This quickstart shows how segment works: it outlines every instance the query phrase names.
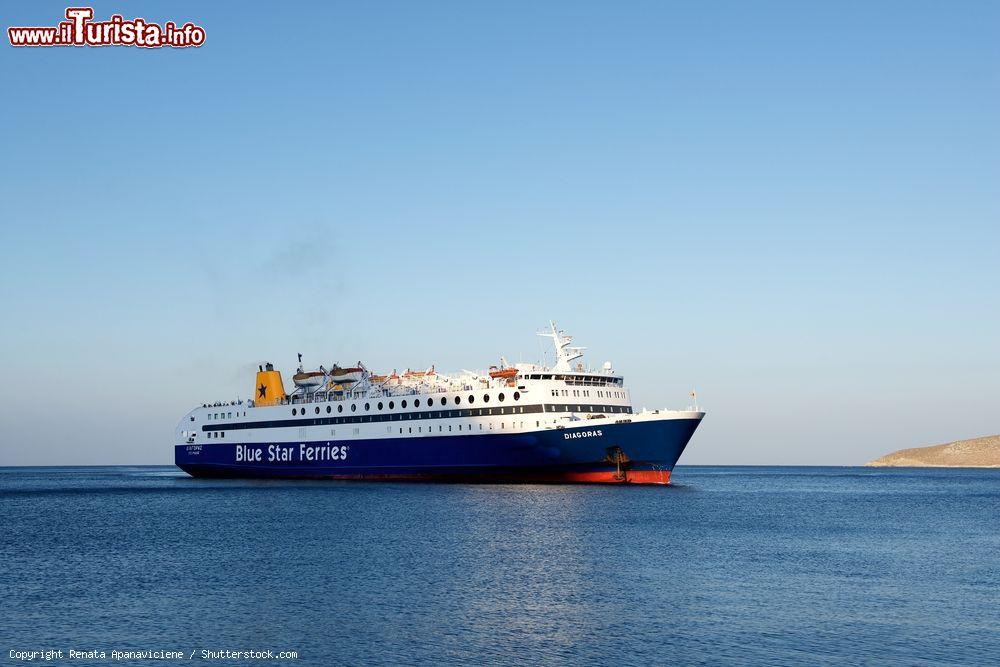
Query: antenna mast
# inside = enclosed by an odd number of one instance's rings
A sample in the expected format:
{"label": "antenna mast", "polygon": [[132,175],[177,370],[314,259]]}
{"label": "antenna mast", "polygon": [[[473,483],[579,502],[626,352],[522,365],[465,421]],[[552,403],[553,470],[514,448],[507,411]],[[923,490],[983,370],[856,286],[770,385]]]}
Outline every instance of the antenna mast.
{"label": "antenna mast", "polygon": [[556,363],[553,370],[560,371],[572,371],[570,363],[575,360],[583,356],[583,351],[587,348],[578,346],[571,346],[572,336],[565,333],[565,331],[558,330],[555,322],[550,320],[550,331],[539,332],[538,336],[548,337],[552,339],[556,352]]}

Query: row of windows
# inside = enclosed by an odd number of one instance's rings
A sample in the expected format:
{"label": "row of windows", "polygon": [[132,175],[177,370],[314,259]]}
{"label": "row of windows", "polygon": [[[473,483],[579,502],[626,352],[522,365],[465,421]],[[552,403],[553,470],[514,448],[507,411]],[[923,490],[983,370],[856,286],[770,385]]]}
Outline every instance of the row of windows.
{"label": "row of windows", "polygon": [[[423,426],[411,427],[406,428],[405,433],[410,434],[420,434],[424,433],[431,434],[435,433],[471,431],[475,430],[476,424],[468,423],[470,424],[451,424],[447,425],[439,424],[435,432],[434,425],[427,426],[425,432]],[[478,431],[493,430],[497,430],[497,424],[488,424],[478,423]],[[510,423],[512,429],[524,428],[524,421],[515,421]],[[507,422],[502,422],[498,424],[500,430],[506,430],[506,426]],[[535,428],[540,427],[541,420],[535,420]],[[398,434],[404,434],[404,428],[398,427]],[[623,423],[631,420],[619,420],[615,423]],[[387,427],[387,433],[392,433],[392,427]],[[336,436],[336,430],[331,430],[331,436]],[[358,430],[356,427],[353,431],[354,435],[358,435]],[[553,423],[557,423],[558,420],[549,420]]]}
{"label": "row of windows", "polygon": [[[232,412],[224,412],[220,413],[210,413],[206,415],[208,420],[230,419],[234,416]],[[236,412],[236,417],[246,416],[245,410],[242,414],[242,416],[240,412]],[[194,416],[191,416],[191,421],[194,421]]]}
{"label": "row of windows", "polygon": [[580,375],[535,374],[529,374],[524,376],[527,380],[549,380],[564,381],[572,385],[601,386],[622,386],[622,378],[618,377],[611,377]]}
{"label": "row of windows", "polygon": [[[437,433],[458,431],[461,432],[464,430],[473,431],[475,425],[470,423],[466,425],[461,424],[455,425],[451,424],[447,425],[447,432],[444,425],[440,423],[437,427]],[[225,431],[209,431],[205,436],[209,438],[225,438]],[[478,431],[491,430],[495,430],[495,424],[488,424],[478,423]],[[511,422],[511,429],[524,428],[524,421],[518,422]],[[434,432],[434,426],[427,426],[426,433],[430,434]],[[417,426],[416,434],[424,433],[423,426]],[[500,422],[499,427],[500,430],[505,430],[507,422]],[[407,433],[414,434],[414,427],[407,427]],[[359,435],[359,428],[353,428],[353,435]],[[535,428],[540,427],[540,421],[536,419]],[[625,423],[631,420],[619,420],[615,423]],[[403,435],[404,429],[399,427],[398,432]],[[336,431],[332,430],[331,435],[336,436]],[[553,424],[557,421],[553,419]]]}
{"label": "row of windows", "polygon": [[549,412],[575,412],[596,414],[611,413],[632,413],[631,407],[620,405],[544,404],[502,407],[450,409],[413,412],[402,412],[334,417],[313,417],[251,422],[239,422],[215,425],[203,425],[203,430],[277,428],[366,423],[436,419],[446,419],[468,417]]}
{"label": "row of windows", "polygon": [[[511,428],[523,427],[524,421],[520,422],[511,422]],[[434,433],[433,426],[427,426],[427,434]],[[438,425],[437,433],[444,432],[443,425]],[[418,425],[416,433],[423,433],[423,427]],[[500,422],[500,429],[506,429],[506,422]],[[473,431],[473,424],[467,424],[467,431]],[[480,423],[478,431],[485,431],[484,424]],[[464,426],[460,423],[457,427],[457,431],[461,432]],[[488,430],[494,430],[494,424],[488,424]],[[453,425],[448,425],[447,431],[452,433]],[[408,427],[407,433],[414,433],[413,427]],[[404,433],[403,428],[399,428],[399,434]],[[536,427],[540,423],[536,421]]]}
{"label": "row of windows", "polygon": [[[563,396],[584,397],[590,397],[590,390],[576,390],[554,389],[550,391],[552,396]],[[604,398],[625,398],[625,392],[619,392],[597,391],[597,397]]]}
{"label": "row of windows", "polygon": [[[306,408],[292,408],[292,416],[306,415]],[[433,407],[435,404],[435,398],[428,398],[426,402],[427,407]],[[401,410],[408,408],[408,401],[404,398],[400,403]],[[422,405],[420,398],[413,400],[413,407],[418,408]],[[359,404],[353,403],[350,406],[350,412],[357,412]],[[502,391],[497,396],[498,401],[504,402],[506,397]],[[381,411],[385,407],[383,401],[377,402],[377,410]],[[483,402],[487,404],[490,400],[490,394],[483,394]],[[371,402],[366,402],[363,407],[366,412],[371,410]],[[467,399],[469,404],[475,403],[475,396],[470,394]],[[392,410],[395,409],[395,401],[388,401],[388,409]],[[457,405],[461,404],[461,396],[454,396],[454,403]],[[447,399],[442,397],[439,401],[442,407],[447,406]],[[337,412],[341,414],[344,410],[344,405],[340,403],[337,407]],[[515,391],[513,394],[513,400],[518,401],[520,398],[520,393]],[[325,409],[327,414],[332,414],[332,406],[327,405]],[[314,414],[321,414],[321,408],[317,405],[314,409]]]}
{"label": "row of windows", "polygon": [[[474,431],[474,424],[469,424],[465,425],[461,424],[455,425],[451,424],[447,425],[447,432],[453,432],[455,431],[462,432],[463,430]],[[209,431],[205,436],[209,438],[225,438],[225,431]],[[485,425],[479,422],[478,427],[479,432],[486,430],[487,425],[489,430],[494,430],[496,425],[492,424]],[[511,429],[524,428],[524,421],[518,422],[511,422]],[[444,425],[439,424],[437,428],[438,433],[445,432]],[[500,430],[506,430],[506,422],[501,422],[499,425]],[[422,426],[417,426],[416,434],[424,433]],[[434,432],[433,426],[428,426],[426,433],[430,434]],[[407,427],[407,433],[412,434],[414,433],[413,427]],[[353,435],[359,435],[359,429],[354,427]],[[540,421],[536,419],[535,428],[540,427]],[[401,426],[398,430],[401,435],[405,432]],[[620,420],[615,423],[622,423],[631,420]],[[336,431],[331,431],[331,435],[336,435]]]}
{"label": "row of windows", "polygon": [[[461,433],[464,429],[473,432],[474,424],[469,424],[465,425],[461,424],[455,425],[451,424],[447,425],[447,432],[453,432],[453,429]],[[225,438],[225,431],[208,431],[205,437],[212,438]],[[494,430],[495,425],[491,423],[486,425],[478,423],[478,431],[484,431],[488,425],[488,430]],[[512,429],[524,427],[524,421],[510,423]],[[439,424],[436,431],[440,433],[445,432],[443,424]],[[499,426],[501,430],[506,430],[506,422],[501,422]],[[416,426],[418,435],[424,432],[422,426]],[[434,432],[433,426],[428,426],[426,432],[429,434]],[[353,435],[359,435],[359,428],[353,428]],[[407,427],[407,432],[411,434],[414,433],[413,427]],[[615,423],[626,423],[632,420],[619,420]],[[540,427],[540,421],[536,419],[535,428]],[[398,430],[401,435],[404,431],[401,426]],[[620,406],[615,406],[623,412],[626,411]],[[336,436],[336,431],[332,430],[331,435]],[[552,420],[554,424],[558,420]]]}
{"label": "row of windows", "polygon": [[[590,397],[590,390],[573,390],[571,395],[568,390],[552,389],[551,396]],[[597,398],[625,398],[625,391],[597,391]],[[207,413],[207,420],[233,419],[233,412]],[[568,379],[574,376],[528,375],[529,379]],[[292,409],[292,416],[306,415],[306,407]],[[434,407],[435,399],[431,397],[426,400],[427,407]],[[422,405],[420,398],[413,400],[413,407],[418,408]],[[404,398],[400,403],[400,407],[405,410],[408,406],[408,401]],[[363,411],[367,412],[371,410],[371,402],[365,402]],[[447,398],[439,398],[441,407],[447,407]],[[467,399],[468,404],[474,404],[475,396],[470,394]],[[352,403],[350,407],[350,412],[357,412],[358,404]],[[490,394],[484,394],[482,400],[485,404],[490,401]],[[515,391],[512,396],[515,401],[520,400],[520,392]],[[461,404],[462,400],[460,396],[455,396],[453,400],[456,405]],[[506,395],[502,392],[497,395],[498,401],[503,402]],[[395,401],[389,400],[388,409],[395,410]],[[376,407],[380,411],[386,407],[383,402],[379,401]],[[337,413],[343,413],[344,405],[340,403],[337,407]],[[246,412],[236,411],[236,417],[246,417]],[[332,406],[327,405],[325,410],[327,414],[332,414]],[[321,414],[321,408],[317,405],[314,409],[314,414]],[[193,414],[189,420],[195,421]]]}

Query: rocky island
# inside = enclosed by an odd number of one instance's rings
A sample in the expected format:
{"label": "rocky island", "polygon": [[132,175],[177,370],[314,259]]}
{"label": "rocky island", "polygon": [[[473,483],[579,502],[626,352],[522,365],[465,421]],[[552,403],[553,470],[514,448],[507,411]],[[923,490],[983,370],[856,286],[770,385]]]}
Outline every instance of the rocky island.
{"label": "rocky island", "polygon": [[1000,467],[1000,434],[938,445],[898,450],[866,464],[871,467],[972,467],[991,468]]}

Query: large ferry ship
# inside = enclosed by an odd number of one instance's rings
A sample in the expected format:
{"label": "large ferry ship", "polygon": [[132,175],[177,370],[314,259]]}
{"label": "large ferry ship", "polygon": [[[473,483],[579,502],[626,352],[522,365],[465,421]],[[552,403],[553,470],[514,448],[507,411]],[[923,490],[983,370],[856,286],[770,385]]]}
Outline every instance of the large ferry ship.
{"label": "large ferry ship", "polygon": [[572,338],[552,323],[541,335],[550,338],[556,351],[553,366],[501,362],[484,372],[439,373],[435,369],[378,375],[361,364],[306,370],[301,363],[292,378],[294,390],[287,394],[280,373],[270,363],[259,365],[252,400],[203,404],[186,414],[175,430],[175,463],[194,477],[297,478],[511,482],[560,482],[669,484],[671,471],[705,413],[695,405],[682,410],[633,410],[630,392],[610,362],[595,370],[580,362],[585,348],[572,346]]}

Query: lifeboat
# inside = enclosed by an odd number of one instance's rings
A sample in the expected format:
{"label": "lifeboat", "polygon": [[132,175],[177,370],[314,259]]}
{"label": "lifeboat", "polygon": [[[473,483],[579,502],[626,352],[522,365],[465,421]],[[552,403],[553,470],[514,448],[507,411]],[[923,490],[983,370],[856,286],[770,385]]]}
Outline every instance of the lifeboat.
{"label": "lifeboat", "polygon": [[330,372],[330,377],[331,381],[342,384],[347,383],[354,383],[361,380],[365,369],[361,367],[343,368],[335,365]]}
{"label": "lifeboat", "polygon": [[382,379],[378,381],[382,383],[382,384],[386,385],[395,386],[400,384],[400,377],[395,370],[389,375],[387,376],[377,376]]}
{"label": "lifeboat", "polygon": [[292,376],[293,381],[297,387],[310,388],[315,388],[321,386],[324,382],[324,373],[320,371],[315,371],[309,372],[301,371]]}
{"label": "lifeboat", "polygon": [[433,365],[426,370],[422,371],[411,370],[409,369],[402,375],[403,379],[418,379],[435,376],[436,374],[435,368]]}
{"label": "lifeboat", "polygon": [[513,379],[518,375],[519,371],[515,368],[502,368],[495,366],[490,366],[489,373],[490,377],[496,379],[500,378],[505,379]]}

